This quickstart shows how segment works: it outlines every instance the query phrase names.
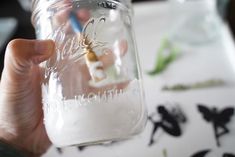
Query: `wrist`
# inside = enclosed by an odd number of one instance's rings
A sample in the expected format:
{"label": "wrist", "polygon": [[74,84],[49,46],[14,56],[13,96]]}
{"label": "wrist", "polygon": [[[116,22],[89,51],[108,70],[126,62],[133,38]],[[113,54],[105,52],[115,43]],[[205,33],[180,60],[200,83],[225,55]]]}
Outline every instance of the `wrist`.
{"label": "wrist", "polygon": [[[5,134],[6,135],[2,135],[1,133],[0,138],[0,149],[2,146],[4,152],[5,151],[10,151],[14,153],[12,154],[18,154],[18,156],[16,157],[39,157],[42,155],[40,154],[36,154],[27,150],[23,145],[24,142],[19,140],[15,138],[13,138],[13,136]],[[15,157],[13,156],[8,156],[11,157]],[[0,151],[0,155],[1,157],[1,153]],[[7,155],[6,157],[8,157]]]}
{"label": "wrist", "polygon": [[14,148],[10,145],[4,141],[2,140],[0,140],[0,155],[6,157],[25,157],[24,154],[15,148]]}
{"label": "wrist", "polygon": [[[0,140],[2,140],[21,151],[22,152],[28,156],[25,157],[39,157],[47,151],[51,144],[43,127],[44,127],[42,123],[41,123],[34,129],[27,129],[27,127],[22,127],[20,128],[16,126],[10,126],[4,125],[0,126]],[[15,128],[13,129],[7,129],[9,128]],[[27,131],[27,130],[31,130],[32,131]],[[8,126],[6,127],[3,126]]]}
{"label": "wrist", "polygon": [[0,156],[4,155],[2,156],[7,157],[40,157],[40,156],[24,151],[23,151],[16,147],[10,144],[4,140],[1,139],[0,142]]}
{"label": "wrist", "polygon": [[40,157],[40,155],[35,154],[28,151],[24,149],[9,142],[3,139],[0,139],[0,157],[2,155],[1,153],[5,152],[4,153],[5,156],[3,157],[9,157],[7,156],[12,157]]}

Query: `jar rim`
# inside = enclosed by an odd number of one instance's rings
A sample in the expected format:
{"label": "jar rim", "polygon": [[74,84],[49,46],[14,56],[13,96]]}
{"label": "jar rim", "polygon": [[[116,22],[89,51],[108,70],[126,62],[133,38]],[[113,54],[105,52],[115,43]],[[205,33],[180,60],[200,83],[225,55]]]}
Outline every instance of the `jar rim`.
{"label": "jar rim", "polygon": [[[54,5],[54,7],[58,6],[58,3],[63,1],[59,0],[47,0],[47,2],[42,3],[42,0],[32,0],[32,5],[31,9],[32,13],[31,20],[32,25],[35,27],[35,22],[38,16],[39,16],[44,12],[48,12],[48,7],[50,7]],[[66,2],[68,3],[64,3],[63,6],[59,6],[62,8],[68,7],[72,7],[73,4],[71,3],[80,3],[78,4],[85,3],[94,2],[102,4],[100,3],[104,2],[111,2],[119,6],[122,10],[126,10],[130,12],[131,4],[131,0],[127,1],[129,0],[84,0],[86,1],[80,0],[70,0]]]}

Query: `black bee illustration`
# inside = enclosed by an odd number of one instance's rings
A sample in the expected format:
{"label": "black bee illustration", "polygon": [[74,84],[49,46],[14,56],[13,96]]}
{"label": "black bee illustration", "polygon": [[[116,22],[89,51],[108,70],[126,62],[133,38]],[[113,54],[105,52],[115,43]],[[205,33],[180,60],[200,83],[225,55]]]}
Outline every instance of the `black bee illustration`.
{"label": "black bee illustration", "polygon": [[220,146],[220,143],[219,138],[224,135],[229,133],[229,129],[225,126],[230,122],[232,115],[233,117],[234,112],[234,108],[229,107],[224,109],[220,111],[219,112],[217,108],[214,108],[210,109],[203,105],[199,104],[198,107],[199,112],[202,114],[204,119],[208,122],[213,124],[213,127],[216,140],[217,146]]}
{"label": "black bee illustration", "polygon": [[[181,128],[179,124],[180,123],[184,123],[186,122],[186,118],[182,112],[179,108],[173,108],[173,110],[169,111],[165,106],[161,105],[156,107],[157,112],[147,118],[152,122],[153,126],[153,129],[150,140],[149,145],[150,146],[154,144],[155,143],[154,136],[156,132],[159,128],[161,128],[167,133],[171,135],[176,137],[181,136],[182,132]],[[157,114],[159,114],[161,118],[161,120],[159,121],[155,121],[153,120],[153,116]]]}

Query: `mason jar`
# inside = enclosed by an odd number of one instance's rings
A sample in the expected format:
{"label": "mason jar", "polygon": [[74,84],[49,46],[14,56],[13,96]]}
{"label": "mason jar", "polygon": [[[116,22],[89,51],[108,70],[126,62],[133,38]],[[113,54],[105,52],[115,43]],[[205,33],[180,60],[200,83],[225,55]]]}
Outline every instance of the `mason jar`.
{"label": "mason jar", "polygon": [[133,33],[132,12],[131,1],[125,0],[34,0],[32,3],[32,22],[35,28],[38,39],[51,39],[55,41],[56,47],[56,52],[46,61],[40,65],[43,69],[43,76],[41,85],[45,127],[48,135],[53,144],[58,147],[77,145],[86,145],[125,139],[129,138],[141,132],[144,128],[147,117],[142,84],[141,71]]}

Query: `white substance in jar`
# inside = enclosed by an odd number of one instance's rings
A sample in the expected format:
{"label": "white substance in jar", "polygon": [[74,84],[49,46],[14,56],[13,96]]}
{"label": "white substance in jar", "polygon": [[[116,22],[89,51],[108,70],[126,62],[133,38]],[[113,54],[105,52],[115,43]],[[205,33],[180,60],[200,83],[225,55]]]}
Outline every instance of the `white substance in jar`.
{"label": "white substance in jar", "polygon": [[101,61],[94,62],[90,62],[86,61],[90,72],[91,78],[92,76],[93,81],[98,82],[104,80],[106,77],[106,75],[103,69],[101,69],[99,68],[104,66],[103,65]]}
{"label": "white substance in jar", "polygon": [[44,121],[46,128],[48,134],[50,139],[57,147],[73,145],[89,144],[91,141],[98,142],[121,139],[134,135],[138,133],[143,129],[146,119],[146,112],[143,112],[143,102],[142,97],[140,91],[139,81],[134,79],[125,90],[110,94],[104,95],[97,97],[84,98],[80,97],[76,99],[71,100],[57,101],[56,98],[52,99],[54,97],[47,97],[52,93],[48,93],[47,87],[43,85],[44,109]]}

